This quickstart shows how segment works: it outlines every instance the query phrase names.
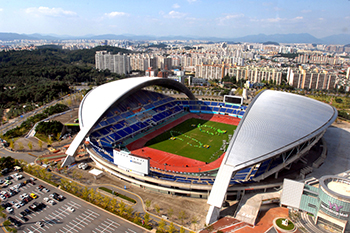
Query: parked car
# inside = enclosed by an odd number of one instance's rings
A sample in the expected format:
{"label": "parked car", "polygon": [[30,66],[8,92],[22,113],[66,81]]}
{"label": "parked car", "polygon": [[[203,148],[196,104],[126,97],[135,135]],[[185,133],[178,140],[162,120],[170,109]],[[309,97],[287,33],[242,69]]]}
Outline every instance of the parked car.
{"label": "parked car", "polygon": [[44,223],[40,221],[39,221],[34,224],[40,227],[43,227],[44,225]]}
{"label": "parked car", "polygon": [[45,188],[43,188],[42,191],[46,193],[50,191],[49,189]]}
{"label": "parked car", "polygon": [[24,211],[21,211],[19,215],[22,216],[26,216],[28,214]]}

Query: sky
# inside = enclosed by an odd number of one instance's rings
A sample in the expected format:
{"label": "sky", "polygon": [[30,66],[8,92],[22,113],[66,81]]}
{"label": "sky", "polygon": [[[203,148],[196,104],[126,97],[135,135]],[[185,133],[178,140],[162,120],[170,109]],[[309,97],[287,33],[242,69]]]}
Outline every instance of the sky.
{"label": "sky", "polygon": [[279,0],[263,1],[235,0],[180,0],[176,1],[170,0],[104,0],[100,1],[80,0],[0,0],[0,32],[7,32],[31,34],[33,33],[77,36],[111,34],[119,35],[124,34],[143,35],[166,36],[172,35],[181,36],[194,36],[201,37],[206,36],[226,38],[231,38],[249,35],[266,34],[309,33],[318,38],[336,34],[350,34],[350,0]]}

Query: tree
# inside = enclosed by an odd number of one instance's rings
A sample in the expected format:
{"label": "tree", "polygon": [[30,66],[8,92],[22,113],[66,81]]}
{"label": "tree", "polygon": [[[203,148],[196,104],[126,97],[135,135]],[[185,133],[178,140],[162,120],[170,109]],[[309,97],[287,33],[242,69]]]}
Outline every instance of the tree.
{"label": "tree", "polygon": [[171,218],[174,212],[174,210],[170,207],[167,212],[169,217],[170,218]]}
{"label": "tree", "polygon": [[105,195],[102,201],[102,206],[105,210],[110,202],[110,198],[106,196]]}
{"label": "tree", "polygon": [[184,221],[187,217],[186,212],[183,210],[182,209],[179,213],[178,218],[181,222],[182,226],[184,222]]}
{"label": "tree", "polygon": [[20,152],[21,151],[24,149],[24,146],[22,142],[19,142],[18,144]]}
{"label": "tree", "polygon": [[101,202],[102,196],[99,192],[95,192],[98,194],[95,195],[95,199],[94,200],[95,204],[99,205]]}
{"label": "tree", "polygon": [[140,213],[139,212],[135,212],[137,213],[134,213],[134,217],[133,222],[137,224],[139,224],[141,219],[140,217]]}
{"label": "tree", "polygon": [[121,215],[124,215],[125,210],[126,206],[124,202],[122,201],[121,201],[118,206],[118,210]]}
{"label": "tree", "polygon": [[125,214],[127,218],[130,218],[132,216],[133,208],[131,206],[127,206],[125,210]]}
{"label": "tree", "polygon": [[195,216],[193,216],[191,220],[191,223],[194,225],[195,231],[197,226],[198,220],[199,219]]}
{"label": "tree", "polygon": [[171,233],[176,232],[176,229],[173,223],[172,221],[168,227],[168,232]]}
{"label": "tree", "polygon": [[150,217],[148,213],[145,213],[144,217],[144,221],[145,225],[148,225],[150,220]]}
{"label": "tree", "polygon": [[183,226],[181,226],[180,231],[180,233],[185,233],[185,228],[184,230]]}
{"label": "tree", "polygon": [[33,145],[32,142],[28,142],[28,144],[27,144],[29,149],[32,150],[33,149]]}
{"label": "tree", "polygon": [[15,146],[13,140],[10,140],[9,146],[13,151]]}
{"label": "tree", "polygon": [[148,210],[150,208],[151,204],[151,200],[147,199],[145,202],[146,209]]}
{"label": "tree", "polygon": [[110,201],[110,206],[111,212],[113,212],[114,213],[116,205],[117,205],[117,200],[113,198],[111,202]]}
{"label": "tree", "polygon": [[38,141],[38,145],[40,149],[41,150],[42,150],[43,144],[44,143],[40,140]]}
{"label": "tree", "polygon": [[82,197],[85,201],[86,200],[88,199],[89,191],[87,187],[88,186],[85,186],[82,192]]}
{"label": "tree", "polygon": [[72,173],[72,175],[73,181],[75,179],[77,172],[75,169]]}
{"label": "tree", "polygon": [[156,204],[155,203],[154,208],[159,215],[160,209],[160,208],[158,204]]}
{"label": "tree", "polygon": [[157,227],[158,231],[163,232],[165,232],[166,228],[166,221],[165,223],[164,219],[161,219],[158,223],[158,229]]}
{"label": "tree", "polygon": [[89,193],[89,200],[92,201],[94,200],[95,196],[95,190],[92,188],[90,188]]}

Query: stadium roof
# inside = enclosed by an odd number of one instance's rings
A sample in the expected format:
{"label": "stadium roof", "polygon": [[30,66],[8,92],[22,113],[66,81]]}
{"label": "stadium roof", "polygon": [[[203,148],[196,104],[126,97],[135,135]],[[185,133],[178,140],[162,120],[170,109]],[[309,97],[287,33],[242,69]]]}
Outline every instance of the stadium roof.
{"label": "stadium roof", "polygon": [[272,91],[268,90],[260,93],[252,102],[247,109],[234,134],[221,165],[209,198],[208,203],[217,207],[221,207],[223,199],[227,189],[231,177],[234,172],[261,162],[295,147],[300,144],[309,140],[325,130],[333,123],[337,116],[337,112],[335,108],[327,104],[299,95],[284,92]]}
{"label": "stadium roof", "polygon": [[155,85],[173,89],[186,94],[191,100],[195,99],[194,95],[181,83],[171,79],[163,78],[141,77],[135,78],[127,78],[104,84],[95,88],[86,95],[82,101],[79,110],[79,117],[80,131],[65,154],[73,156],[79,146],[94,126],[101,118],[106,111],[115,103],[122,102],[128,97],[144,87]]}

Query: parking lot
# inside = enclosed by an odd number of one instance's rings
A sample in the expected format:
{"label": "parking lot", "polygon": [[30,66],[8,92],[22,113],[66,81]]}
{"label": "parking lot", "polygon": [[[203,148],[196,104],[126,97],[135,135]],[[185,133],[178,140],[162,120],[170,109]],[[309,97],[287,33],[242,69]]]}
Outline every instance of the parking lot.
{"label": "parking lot", "polygon": [[[12,217],[17,224],[18,232],[30,233],[53,232],[61,233],[74,232],[92,232],[96,233],[123,232],[127,233],[146,232],[147,231],[106,212],[73,196],[65,194],[60,190],[44,183],[37,179],[33,183],[29,182],[18,188],[17,193],[5,198],[0,204],[11,205],[12,211],[8,213],[8,218]],[[25,177],[17,181],[11,179],[12,184],[2,188],[0,191],[9,193],[11,188],[17,190],[14,187],[21,183],[26,183],[23,181],[29,181],[30,176],[20,173]],[[24,204],[24,196],[31,196],[36,197]],[[1,177],[2,181],[6,177],[15,173],[11,173]],[[59,201],[58,195],[64,195],[63,200]],[[57,193],[54,198],[52,193]],[[41,189],[37,188],[42,185]],[[22,201],[23,206],[19,203]]]}

